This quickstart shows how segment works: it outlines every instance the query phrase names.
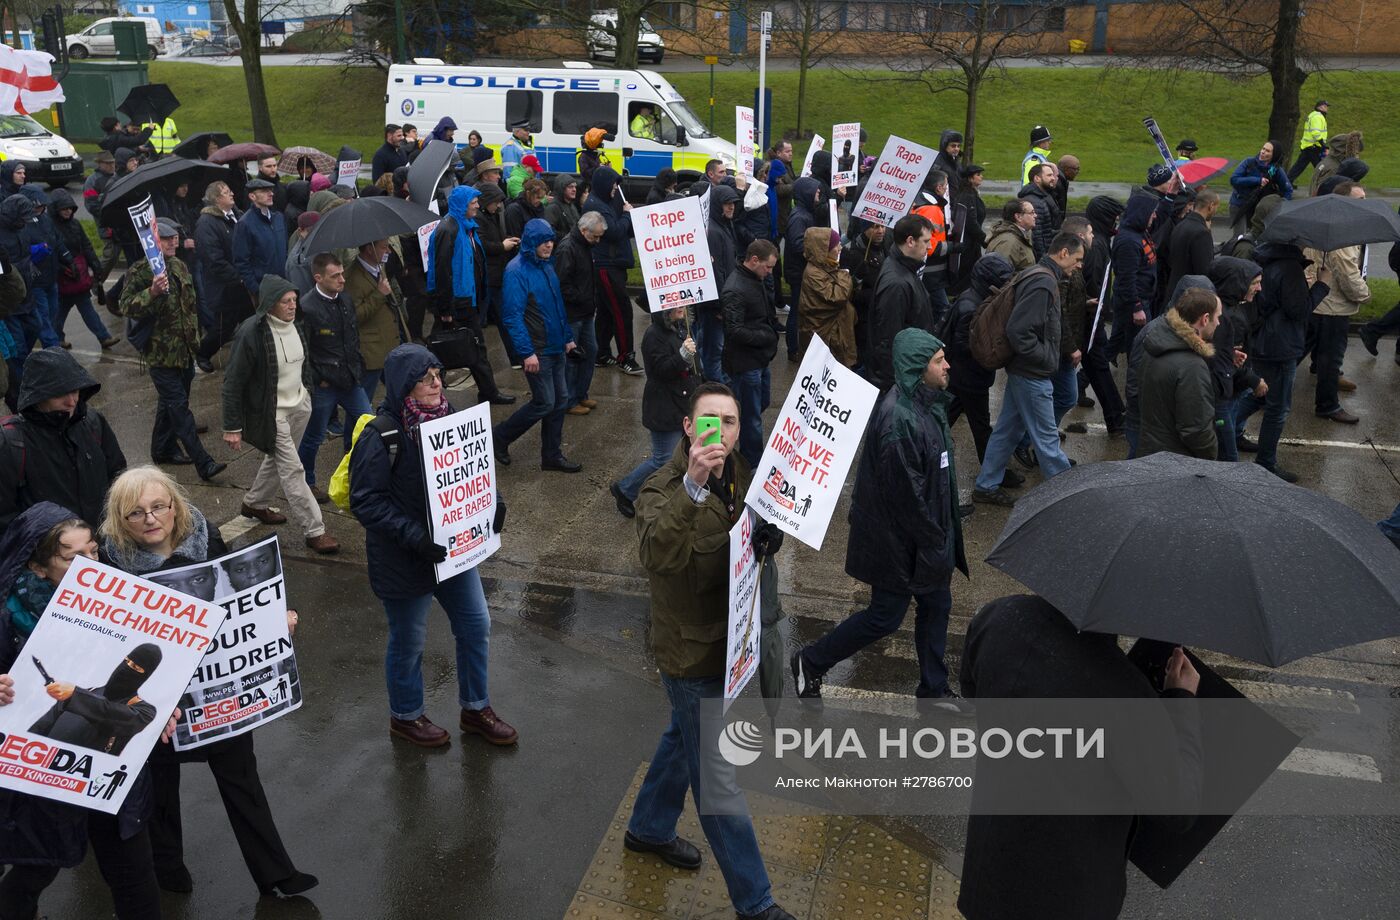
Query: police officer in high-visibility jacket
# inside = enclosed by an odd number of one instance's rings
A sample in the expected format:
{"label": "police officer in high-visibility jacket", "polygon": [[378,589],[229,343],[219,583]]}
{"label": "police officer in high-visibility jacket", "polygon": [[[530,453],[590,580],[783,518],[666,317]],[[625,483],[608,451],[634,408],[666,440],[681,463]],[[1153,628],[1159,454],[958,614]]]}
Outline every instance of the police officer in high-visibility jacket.
{"label": "police officer in high-visibility jacket", "polygon": [[1024,157],[1021,166],[1021,181],[1023,185],[1030,183],[1030,171],[1033,166],[1039,163],[1048,163],[1053,142],[1049,129],[1041,125],[1035,125],[1030,132],[1030,142],[1031,148]]}
{"label": "police officer in high-visibility jacket", "polygon": [[175,147],[179,145],[180,139],[174,118],[168,117],[162,122],[148,121],[141,126],[143,130],[149,128],[151,131],[149,143],[157,156],[163,156],[173,153]]}
{"label": "police officer in high-visibility jacket", "polygon": [[1300,144],[1300,152],[1288,175],[1291,182],[1295,182],[1309,164],[1315,168],[1326,154],[1328,133],[1327,120],[1328,104],[1326,100],[1319,100],[1316,104],[1314,110],[1307,116]]}
{"label": "police officer in high-visibility jacket", "polygon": [[932,233],[921,278],[930,298],[935,330],[939,329],[951,308],[947,293],[949,256],[956,246],[949,241],[949,229],[952,223],[953,207],[948,198],[948,179],[946,173],[934,168],[926,179],[921,195],[922,203],[911,212],[927,220],[932,225]]}

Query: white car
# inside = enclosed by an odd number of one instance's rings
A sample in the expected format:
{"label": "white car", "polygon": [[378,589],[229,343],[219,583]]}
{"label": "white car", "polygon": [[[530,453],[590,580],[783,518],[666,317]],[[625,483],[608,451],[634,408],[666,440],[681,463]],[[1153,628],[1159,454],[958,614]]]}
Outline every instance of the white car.
{"label": "white car", "polygon": [[77,34],[68,37],[68,48],[70,57],[81,60],[93,56],[113,57],[117,54],[113,26],[117,22],[142,22],[145,26],[149,53],[152,60],[167,50],[161,25],[156,19],[145,17],[107,17],[99,20]]}
{"label": "white car", "polygon": [[[591,59],[615,59],[615,36],[617,15],[615,10],[604,10],[592,16],[587,34],[587,50]],[[664,41],[644,17],[639,23],[638,44],[638,60],[658,64],[662,61],[664,54]]]}
{"label": "white car", "polygon": [[42,182],[54,187],[61,187],[84,177],[84,164],[74,147],[65,139],[53,133],[25,114],[0,115],[0,160],[24,162],[27,182],[32,183]]}

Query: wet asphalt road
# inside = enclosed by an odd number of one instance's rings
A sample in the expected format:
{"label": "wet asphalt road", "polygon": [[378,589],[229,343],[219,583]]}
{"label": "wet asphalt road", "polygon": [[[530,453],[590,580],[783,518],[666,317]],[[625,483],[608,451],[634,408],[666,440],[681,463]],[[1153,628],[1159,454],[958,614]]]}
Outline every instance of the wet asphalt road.
{"label": "wet asphalt road", "polygon": [[[605,369],[594,380],[600,411],[565,424],[565,450],[586,467],[575,477],[538,471],[536,432],[518,442],[499,481],[511,507],[502,551],[483,566],[493,613],[492,700],[499,713],[522,732],[519,749],[501,751],[457,734],[447,750],[424,753],[388,739],[382,671],[384,615],[366,585],[361,531],[354,520],[334,509],[326,524],[346,549],[332,561],[311,558],[291,526],[280,527],[290,580],[289,598],[303,612],[297,645],[308,698],[302,710],[256,732],[262,774],[290,852],[300,868],[323,881],[308,899],[260,900],[242,864],[207,769],[191,764],[184,772],[187,862],[197,882],[192,896],[165,896],[166,916],[176,918],[558,918],[563,913],[635,769],[649,756],[668,713],[647,649],[648,613],[632,525],[617,514],[605,488],[647,452],[639,424],[642,381]],[[1163,894],[1132,870],[1126,917],[1390,917],[1400,891],[1400,819],[1391,817],[1237,818],[1178,884]],[[1400,493],[1382,458],[1400,473],[1400,373],[1389,342],[1374,359],[1353,338],[1345,373],[1361,387],[1343,402],[1364,421],[1350,428],[1312,417],[1311,377],[1300,374],[1289,424],[1281,459],[1311,488],[1321,489],[1374,521],[1391,512]],[[1378,723],[1371,709],[1400,693],[1400,640],[1318,655],[1274,671],[1212,658],[1228,677],[1277,685],[1301,696],[1337,690],[1354,695],[1358,714],[1337,719],[1335,749],[1371,758],[1389,793],[1400,774],[1400,725]],[[847,536],[840,508],[820,555],[789,540],[779,565],[790,646],[810,640],[861,605],[867,592],[841,572]],[[95,402],[108,416],[133,464],[146,461],[154,393],[125,342],[105,356],[75,318],[69,325],[76,352],[105,386]],[[965,526],[973,579],[956,581],[949,664],[955,674],[967,620],[981,603],[1020,588],[981,562],[1005,522],[1005,512],[980,506]],[[233,461],[217,485],[200,484],[188,467],[174,469],[207,515],[244,541],[268,533],[235,517],[260,456],[248,450],[234,459],[212,432],[203,439],[217,458]],[[909,695],[916,679],[911,624],[829,675],[830,685]],[[91,863],[61,876],[43,903],[49,918],[98,919],[110,915],[101,883]],[[432,618],[425,664],[429,715],[451,727],[455,689],[446,621]],[[906,842],[943,855],[956,872],[964,837],[961,818],[913,818],[880,822]],[[1081,462],[1122,457],[1126,447],[1095,427],[1097,411],[1075,409],[1069,419],[1090,422],[1089,434],[1069,436],[1068,453]],[[195,414],[218,432],[218,375],[195,380]],[[1285,781],[1318,790],[1363,780],[1290,774]],[[786,390],[795,366],[775,361],[775,403]],[[317,464],[324,483],[341,454],[329,441]],[[975,457],[967,428],[955,427],[959,458]],[[508,391],[525,392],[518,371],[500,375]],[[976,464],[963,460],[964,491],[970,488]],[[453,402],[469,404],[473,392],[457,389]]]}

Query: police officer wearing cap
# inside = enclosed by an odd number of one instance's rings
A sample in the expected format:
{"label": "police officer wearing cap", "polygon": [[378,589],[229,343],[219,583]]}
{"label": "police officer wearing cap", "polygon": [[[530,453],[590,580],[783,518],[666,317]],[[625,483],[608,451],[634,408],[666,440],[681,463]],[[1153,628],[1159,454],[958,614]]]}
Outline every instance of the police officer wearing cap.
{"label": "police officer wearing cap", "polygon": [[514,167],[520,163],[524,156],[535,153],[535,149],[530,130],[530,124],[528,120],[521,120],[511,124],[512,139],[501,146],[500,156],[505,178],[509,179]]}
{"label": "police officer wearing cap", "polygon": [[1178,165],[1190,162],[1196,158],[1198,147],[1197,142],[1190,138],[1187,138],[1180,141],[1176,147],[1176,156],[1175,161]]}

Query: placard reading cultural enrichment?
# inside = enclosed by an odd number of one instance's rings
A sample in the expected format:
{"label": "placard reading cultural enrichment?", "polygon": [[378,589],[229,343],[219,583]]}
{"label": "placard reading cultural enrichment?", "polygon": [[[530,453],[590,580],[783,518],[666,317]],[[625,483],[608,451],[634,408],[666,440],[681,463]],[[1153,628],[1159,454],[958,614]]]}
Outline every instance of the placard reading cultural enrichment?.
{"label": "placard reading cultural enrichment?", "polygon": [[832,144],[833,166],[831,180],[831,189],[839,189],[856,185],[858,181],[858,166],[860,155],[860,123],[834,124]]}
{"label": "placard reading cultural enrichment?", "polygon": [[814,334],[770,436],[744,501],[761,516],[816,550],[820,548],[850,466],[860,446],[862,435],[878,395],[876,388],[836,360],[820,337]]}
{"label": "placard reading cultural enrichment?", "polygon": [[916,207],[916,197],[936,157],[936,151],[922,145],[892,135],[888,140],[853,212],[854,217],[890,227]]}
{"label": "placard reading cultural enrichment?", "polygon": [[353,189],[357,189],[357,181],[361,166],[361,159],[341,161],[337,164],[338,179],[337,184]]}
{"label": "placard reading cultural enrichment?", "polygon": [[145,255],[152,269],[153,277],[163,276],[166,272],[165,259],[157,240],[157,219],[151,197],[147,196],[143,201],[127,208],[129,214]]}
{"label": "placard reading cultural enrichment?", "polygon": [[195,672],[179,704],[182,711],[172,742],[177,750],[191,749],[241,734],[301,707],[302,690],[288,623],[284,573],[276,536],[204,563],[152,573],[150,579],[168,587],[211,599],[223,612],[225,622]]}
{"label": "placard reading cultural enrichment?", "polygon": [[719,293],[699,198],[689,196],[675,200],[632,209],[632,221],[649,310],[655,312],[717,300]]}
{"label": "placard reading cultural enrichment?", "polygon": [[500,548],[500,538],[494,527],[497,504],[496,475],[489,403],[483,403],[421,424],[419,430],[427,489],[431,532],[434,542],[447,548],[447,560],[435,565],[436,579],[441,582],[476,566]]}
{"label": "placard reading cultural enrichment?", "polygon": [[120,808],[200,662],[224,622],[223,611],[209,602],[80,556],[73,561],[10,672],[14,685],[14,702],[0,708],[0,787],[113,814]]}
{"label": "placard reading cultural enrichment?", "polygon": [[755,122],[754,110],[748,107],[736,106],[736,158],[735,173],[751,179],[754,175],[755,145]]}
{"label": "placard reading cultural enrichment?", "polygon": [[431,245],[432,234],[440,223],[440,220],[428,222],[417,230],[417,234],[422,260],[422,265],[427,266],[429,263],[429,252]]}
{"label": "placard reading cultural enrichment?", "polygon": [[752,512],[746,510],[729,533],[729,609],[724,698],[728,700],[737,697],[757,671],[760,663],[761,622],[757,603],[760,568],[759,560],[753,548],[753,537],[756,521]]}

